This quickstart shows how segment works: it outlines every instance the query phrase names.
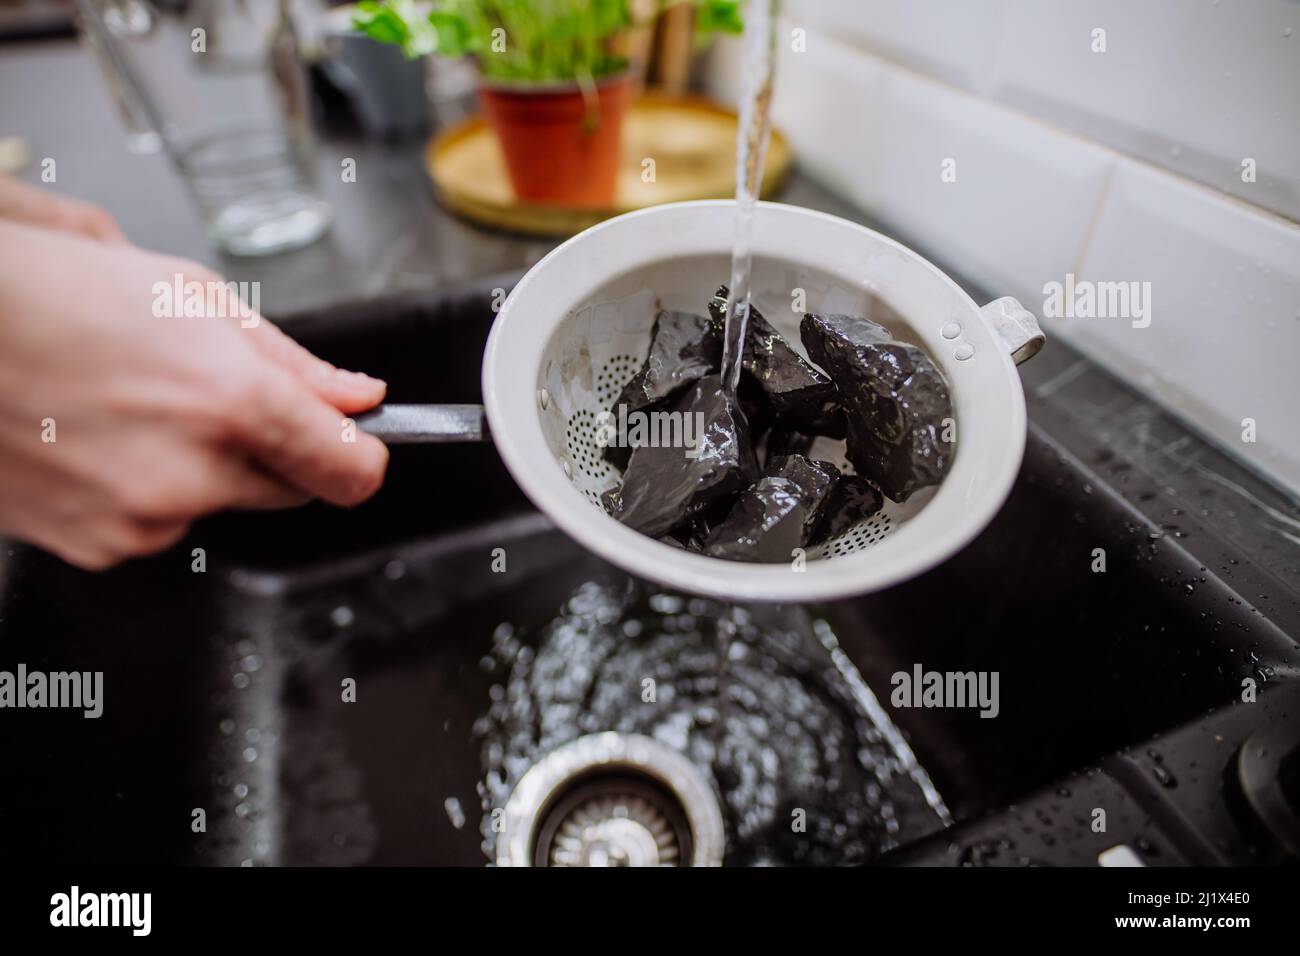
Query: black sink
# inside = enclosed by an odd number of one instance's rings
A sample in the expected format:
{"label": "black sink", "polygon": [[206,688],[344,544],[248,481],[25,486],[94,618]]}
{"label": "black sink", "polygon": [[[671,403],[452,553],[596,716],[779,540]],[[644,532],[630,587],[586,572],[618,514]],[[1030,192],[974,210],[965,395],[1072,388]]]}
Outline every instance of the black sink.
{"label": "black sink", "polygon": [[[389,482],[374,500],[350,512],[314,505],[292,513],[218,516],[202,523],[173,552],[98,575],[80,573],[33,549],[11,549],[0,595],[0,669],[103,670],[107,697],[103,718],[53,711],[9,711],[0,719],[0,751],[25,784],[0,790],[0,830],[13,857],[76,863],[485,863],[492,815],[512,779],[489,780],[493,719],[521,647],[537,648],[550,622],[578,588],[597,586],[631,604],[665,598],[583,552],[530,507],[489,446],[394,448]],[[1296,714],[1281,703],[1300,667],[1293,608],[1245,592],[1235,564],[1202,560],[1174,533],[1147,520],[1101,473],[1035,420],[1020,476],[1006,505],[981,537],[945,565],[884,593],[820,607],[755,610],[792,636],[768,670],[790,675],[834,724],[820,757],[843,753],[845,766],[822,767],[815,794],[797,788],[778,766],[758,820],[727,768],[703,766],[728,816],[728,862],[971,862],[962,834],[1088,768],[1114,766],[1115,754],[1194,727],[1226,729],[1176,795],[1187,806],[1172,829],[1161,814],[1137,814],[1126,837],[1154,862],[1197,861],[1175,847],[1207,806],[1239,829],[1222,861],[1276,861],[1283,850],[1222,796],[1240,740]],[[491,318],[491,282],[463,292],[293,319],[288,329],[327,358],[386,377],[395,401],[474,401],[478,395],[478,362]],[[892,707],[891,677],[919,665],[926,670],[999,672],[999,714],[987,720],[976,710]],[[1039,827],[1033,854],[1006,853],[1014,861],[1054,862],[1053,846],[1070,845],[1069,862],[1089,862],[1121,839],[1092,830],[1082,803]],[[630,686],[625,708],[579,700],[572,727],[666,732],[636,710],[647,706]],[[806,718],[759,694],[748,716],[774,728]],[[1144,785],[1163,787],[1154,764],[1115,778],[1140,806]],[[803,809],[824,844],[820,857],[791,835],[791,814]],[[875,759],[901,767],[914,756],[916,773],[887,782]],[[865,712],[858,674],[886,715],[883,724]],[[715,654],[716,625],[710,624],[688,651]],[[716,606],[686,604],[702,623],[721,615]],[[1243,702],[1243,680],[1258,688],[1260,703]],[[205,549],[206,572],[192,571],[194,548]],[[494,570],[495,549],[505,549],[507,571]],[[1105,572],[1092,570],[1098,548],[1105,551]]]}

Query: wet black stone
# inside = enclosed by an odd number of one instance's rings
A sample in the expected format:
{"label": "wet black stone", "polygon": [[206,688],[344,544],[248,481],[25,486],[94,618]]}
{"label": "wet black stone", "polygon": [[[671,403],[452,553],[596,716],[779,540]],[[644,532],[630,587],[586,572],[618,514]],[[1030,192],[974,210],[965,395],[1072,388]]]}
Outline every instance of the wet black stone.
{"label": "wet black stone", "polygon": [[779,563],[792,561],[794,549],[805,547],[823,520],[824,511],[839,476],[838,470],[830,463],[811,460],[801,455],[791,455],[773,460],[762,477],[742,495],[726,519],[712,530],[704,545],[704,553],[714,557],[751,562]]}
{"label": "wet black stone", "polygon": [[616,445],[607,445],[604,451],[604,458],[609,462],[621,470],[625,470],[630,459],[632,449],[628,447]]}
{"label": "wet black stone", "polygon": [[[717,526],[726,520],[745,489],[741,489],[736,492],[718,497],[676,529],[674,533],[681,539],[686,549],[696,552],[703,552],[704,544]],[[760,468],[758,474],[763,474]]]}
{"label": "wet black stone", "polygon": [[612,515],[616,513],[618,506],[619,488],[615,488],[605,491],[601,496],[601,504],[606,513]]}
{"label": "wet black stone", "polygon": [[629,411],[637,410],[678,393],[685,387],[718,370],[721,357],[721,338],[710,319],[691,313],[661,310],[655,318],[648,356],[642,367],[624,388],[613,405],[626,404]]}
{"label": "wet black stone", "polygon": [[847,456],[859,473],[895,502],[904,502],[917,489],[939,483],[950,466],[953,447],[942,438],[943,420],[953,414],[947,385],[937,367],[919,348],[893,339],[887,329],[866,319],[840,315],[804,315],[800,336],[811,358],[827,372],[836,383],[848,417]]}
{"label": "wet black stone", "polygon": [[652,537],[659,537],[693,517],[705,513],[712,503],[741,491],[755,480],[758,470],[742,411],[723,396],[719,376],[710,374],[685,390],[668,411],[685,414],[703,413],[703,432],[697,435],[698,456],[688,458],[684,448],[644,446],[633,449],[611,513],[624,524]]}
{"label": "wet black stone", "polygon": [[[751,303],[746,329],[746,339],[742,368],[764,391],[778,420],[791,427],[797,427],[808,432],[839,438],[844,436],[844,417],[836,386],[833,381],[806,360],[784,340]],[[726,315],[727,288],[722,286],[707,305],[720,344],[723,339]]]}
{"label": "wet black stone", "polygon": [[756,449],[763,437],[773,425],[777,418],[771,402],[767,395],[754,379],[743,374],[738,391],[740,405],[748,424],[751,443]]}
{"label": "wet black stone", "polygon": [[883,504],[883,497],[879,490],[858,475],[840,475],[823,510],[823,516],[810,540],[809,544],[818,544],[844,532],[860,521],[880,511]]}
{"label": "wet black stone", "polygon": [[793,454],[807,455],[816,437],[778,424],[767,434],[762,448],[763,460],[765,464],[777,458]]}
{"label": "wet black stone", "polygon": [[655,539],[674,548],[681,550],[692,550],[685,541],[677,536],[673,532],[659,537]]}
{"label": "wet black stone", "polygon": [[[626,406],[626,412],[659,410],[665,407],[670,399],[701,378],[719,370],[723,340],[709,318],[684,312],[661,310],[657,314],[652,330],[651,341],[647,357],[641,368],[626,385],[611,407],[611,413],[618,421],[620,405]],[[605,458],[620,468],[625,468],[632,452],[630,448],[609,445],[605,450]]]}

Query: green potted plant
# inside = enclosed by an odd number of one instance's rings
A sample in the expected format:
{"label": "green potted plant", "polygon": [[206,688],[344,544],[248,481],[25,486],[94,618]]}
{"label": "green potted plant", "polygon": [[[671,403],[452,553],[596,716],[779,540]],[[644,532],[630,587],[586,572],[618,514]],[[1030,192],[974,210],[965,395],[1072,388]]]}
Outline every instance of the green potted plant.
{"label": "green potted plant", "polygon": [[689,2],[695,6],[697,36],[714,31],[741,32],[739,0],[442,0],[430,8],[410,0],[362,0],[353,19],[355,27],[378,41],[399,44],[409,57],[432,54],[475,57],[480,73],[480,99],[487,121],[499,139],[514,192],[521,201],[603,209],[613,204],[618,173],[622,119],[631,96],[626,47],[628,33],[676,3]]}

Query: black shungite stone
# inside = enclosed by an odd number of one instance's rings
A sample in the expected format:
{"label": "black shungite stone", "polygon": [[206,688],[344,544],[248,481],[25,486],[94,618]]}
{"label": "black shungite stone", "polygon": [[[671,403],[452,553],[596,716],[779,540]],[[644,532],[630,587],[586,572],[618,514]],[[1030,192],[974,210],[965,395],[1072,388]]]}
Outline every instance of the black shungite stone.
{"label": "black shungite stone", "polygon": [[674,534],[670,533],[665,535],[659,536],[656,540],[669,546],[679,550],[692,550],[685,541]]}
{"label": "black shungite stone", "polygon": [[619,488],[614,488],[604,492],[600,497],[601,505],[606,513],[612,515],[616,513],[618,506]]}
{"label": "black shungite stone", "polygon": [[809,544],[818,544],[844,532],[860,521],[880,511],[883,504],[883,498],[879,490],[858,475],[840,475],[823,510],[823,516],[810,540]]}
{"label": "black shungite stone", "polygon": [[[615,422],[619,420],[620,406],[625,406],[626,413],[663,409],[674,395],[703,377],[718,370],[721,357],[721,336],[709,318],[684,312],[660,310],[657,314],[652,330],[649,352],[641,368],[625,386],[610,410]],[[613,445],[605,449],[604,458],[621,468],[626,467],[631,454],[631,448]]]}
{"label": "black shungite stone", "polygon": [[940,483],[950,464],[953,446],[942,437],[944,419],[953,415],[947,384],[936,366],[919,348],[893,339],[887,329],[866,319],[842,315],[804,315],[800,336],[811,358],[835,380],[848,417],[847,456],[859,473],[895,502],[904,502],[916,489]]}
{"label": "black shungite stone", "polygon": [[791,561],[794,549],[806,546],[821,523],[839,475],[838,470],[827,462],[811,460],[801,455],[790,455],[772,461],[762,478],[742,494],[726,519],[714,528],[704,543],[704,553],[712,557],[753,562],[777,563]]}
{"label": "black shungite stone", "polygon": [[739,402],[749,428],[751,443],[756,448],[775,420],[775,413],[771,401],[761,387],[749,376],[743,374],[738,391]]}
{"label": "black shungite stone", "polygon": [[[839,438],[844,436],[844,417],[835,383],[796,352],[751,303],[747,322],[742,368],[766,393],[776,417],[786,424],[810,432]],[[722,285],[707,305],[720,344],[724,335],[728,289]]]}
{"label": "black shungite stone", "polygon": [[721,356],[721,337],[710,319],[690,313],[660,310],[655,319],[648,356],[642,367],[624,388],[614,404],[625,404],[629,411],[638,410],[675,394],[685,387],[718,370]]}
{"label": "black shungite stone", "polygon": [[794,454],[807,455],[815,440],[815,436],[776,424],[767,435],[762,448],[764,464],[777,458]]}
{"label": "black shungite stone", "polygon": [[[743,412],[723,396],[719,375],[711,375],[698,380],[671,404],[670,412],[693,416],[691,426],[698,453],[689,458],[684,447],[643,445],[633,449],[611,512],[619,521],[649,536],[658,538],[697,515],[703,514],[718,500],[741,491],[753,481],[758,471]],[[703,426],[695,432],[697,420]]]}
{"label": "black shungite stone", "polygon": [[703,544],[711,532],[712,528],[723,521],[730,512],[738,498],[738,492],[720,496],[665,535],[660,536],[657,540],[690,552],[702,553],[704,549]]}

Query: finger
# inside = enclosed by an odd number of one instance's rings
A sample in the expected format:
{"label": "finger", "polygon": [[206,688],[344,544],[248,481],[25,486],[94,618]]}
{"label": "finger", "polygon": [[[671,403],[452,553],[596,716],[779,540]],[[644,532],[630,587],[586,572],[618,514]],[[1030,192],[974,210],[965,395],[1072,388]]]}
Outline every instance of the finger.
{"label": "finger", "polygon": [[156,553],[165,550],[180,541],[189,530],[190,523],[186,521],[158,521],[152,522],[137,523],[130,527],[126,534],[121,553],[123,557],[132,557]]}
{"label": "finger", "polygon": [[15,537],[28,541],[73,566],[89,571],[100,571],[112,566],[118,560],[96,542],[81,528],[74,530],[68,525],[39,519],[29,522],[20,522],[10,530]]}
{"label": "finger", "polygon": [[276,364],[290,372],[321,398],[340,411],[350,414],[366,410],[375,406],[384,398],[387,386],[383,381],[361,373],[340,369],[317,357],[265,319],[260,319],[253,330],[252,340],[262,353]]}
{"label": "finger", "polygon": [[115,556],[105,549],[79,541],[53,541],[47,544],[37,541],[35,542],[66,563],[86,571],[96,572],[107,570],[122,560],[121,556]]}
{"label": "finger", "polygon": [[72,228],[97,241],[112,243],[127,243],[128,240],[112,216],[100,207],[78,204],[79,208],[75,209],[72,214],[73,224]]}
{"label": "finger", "polygon": [[310,494],[266,472],[244,454],[232,452],[228,449],[211,449],[205,454],[194,459],[181,475],[174,476],[189,490],[170,498],[172,505],[160,509],[164,517],[193,518],[226,509],[267,510],[297,507],[313,500]]}
{"label": "finger", "polygon": [[238,409],[238,436],[258,463],[283,481],[337,505],[354,505],[366,499],[381,487],[389,456],[386,447],[374,437],[361,432],[342,414],[292,377],[271,366],[254,387],[255,407]]}
{"label": "finger", "polygon": [[79,531],[77,540],[57,543],[56,553],[66,561],[86,570],[99,571],[108,569],[129,559],[157,553],[166,550],[181,540],[189,530],[189,522],[180,520],[141,521],[119,514],[103,515]]}
{"label": "finger", "polygon": [[249,510],[276,510],[298,507],[312,501],[312,495],[246,463],[232,462],[225,471],[225,498],[220,507]]}

